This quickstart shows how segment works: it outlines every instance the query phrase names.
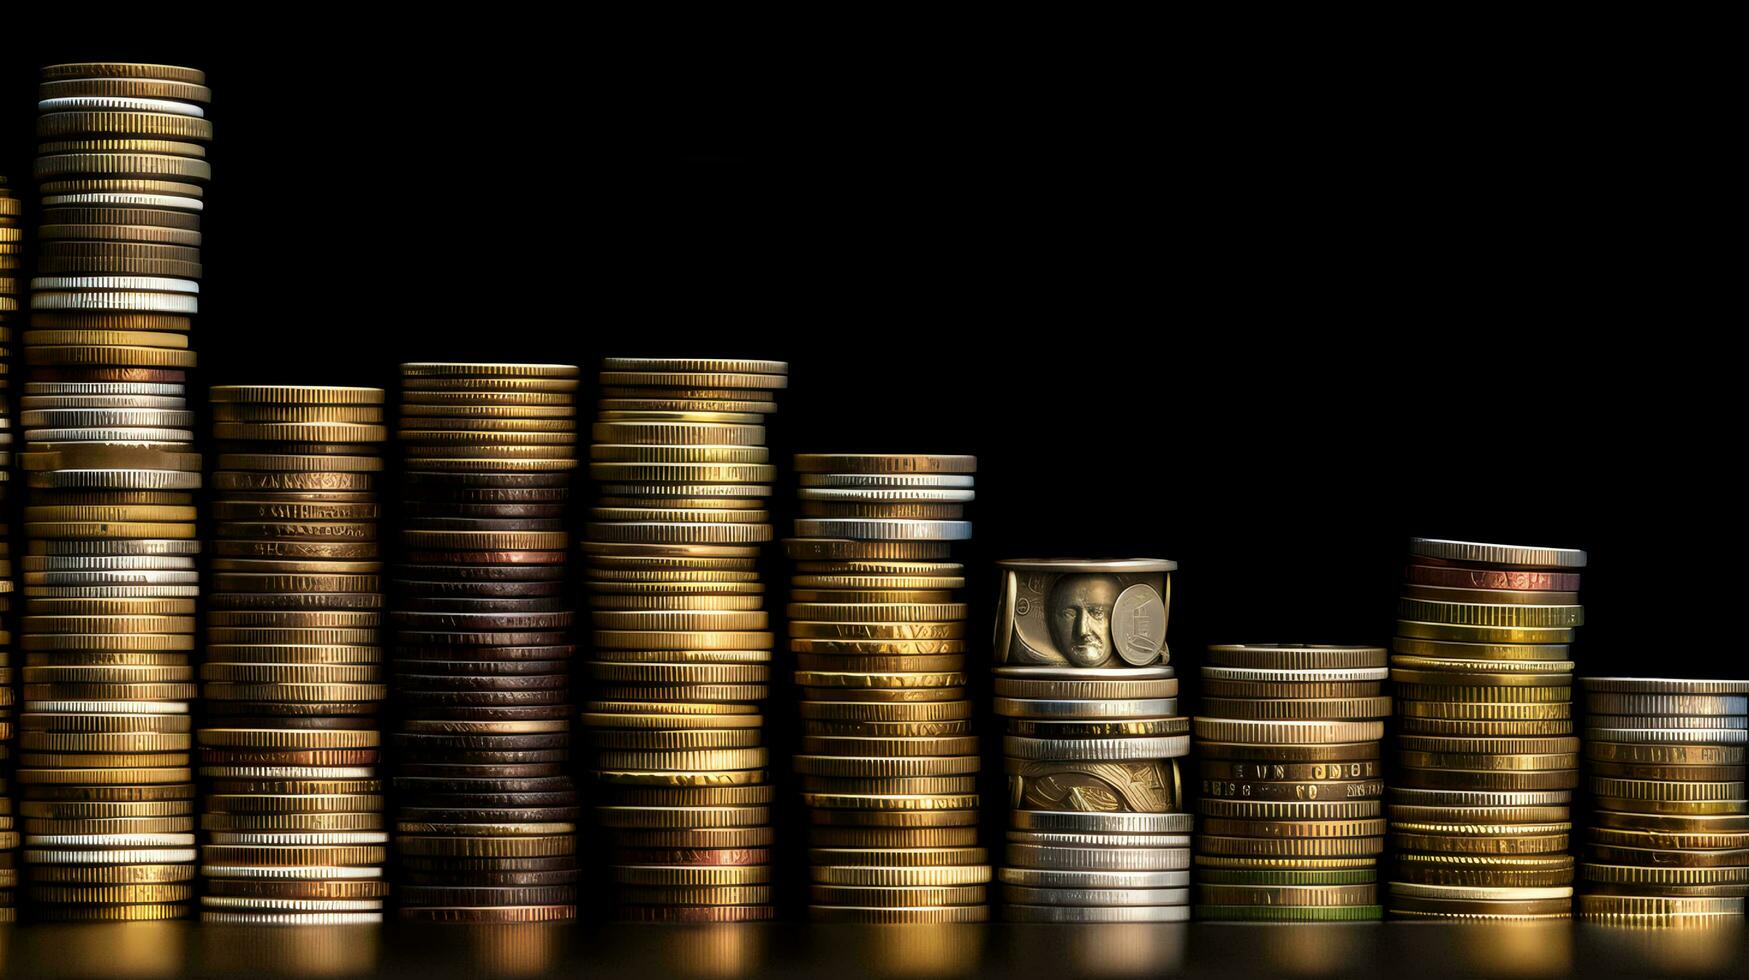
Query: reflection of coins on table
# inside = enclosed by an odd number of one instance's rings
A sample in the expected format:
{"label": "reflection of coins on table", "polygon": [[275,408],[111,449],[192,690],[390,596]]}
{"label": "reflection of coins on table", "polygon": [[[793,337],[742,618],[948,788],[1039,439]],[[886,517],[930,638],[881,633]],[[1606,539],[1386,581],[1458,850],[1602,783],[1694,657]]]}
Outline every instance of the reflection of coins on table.
{"label": "reflection of coins on table", "polygon": [[1566,852],[1570,833],[1569,804],[1579,778],[1571,703],[1570,644],[1583,613],[1576,599],[1585,553],[1570,549],[1511,546],[1412,538],[1391,661],[1399,728],[1396,774],[1389,792],[1389,834],[1395,859],[1387,903],[1392,915],[1411,918],[1528,920],[1570,916],[1574,864]]}
{"label": "reflection of coins on table", "polygon": [[1168,658],[1165,642],[1170,596],[1170,576],[1177,563],[1154,559],[1102,560],[1003,560],[996,632],[996,659],[999,664],[1069,665],[1082,667],[1145,666]]}
{"label": "reflection of coins on table", "polygon": [[810,917],[820,921],[967,923],[987,919],[990,868],[977,839],[979,749],[965,692],[966,606],[960,599],[964,568],[951,560],[951,542],[971,535],[964,506],[974,498],[972,456],[805,454],[796,457],[801,515],[784,549],[795,562],[788,608],[788,637],[795,661],[804,736],[795,763],[810,821]]}

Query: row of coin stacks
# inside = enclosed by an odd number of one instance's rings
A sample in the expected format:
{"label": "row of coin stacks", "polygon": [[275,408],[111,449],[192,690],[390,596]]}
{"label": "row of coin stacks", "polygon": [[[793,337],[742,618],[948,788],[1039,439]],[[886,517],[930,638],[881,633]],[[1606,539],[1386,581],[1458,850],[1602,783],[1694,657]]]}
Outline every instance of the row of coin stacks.
{"label": "row of coin stacks", "polygon": [[610,844],[608,863],[623,917],[636,920],[722,922],[767,919],[774,915],[771,876],[773,788],[769,781],[761,705],[768,699],[772,635],[756,564],[761,545],[774,537],[767,506],[775,469],[769,460],[764,421],[775,409],[775,391],[787,387],[787,364],[763,359],[606,358],[601,375],[602,397],[593,431],[590,468],[599,492],[583,546],[593,630],[592,695],[581,718],[590,735],[596,817]]}
{"label": "row of coin stacks", "polygon": [[999,872],[1007,920],[1034,922],[1167,922],[1188,920],[1191,814],[1184,812],[1179,759],[1189,753],[1189,720],[1178,712],[1178,683],[1165,642],[1173,562],[1155,559],[1093,560],[1003,560],[995,636],[994,709],[1008,721],[1003,743],[1010,813],[1005,865]]}
{"label": "row of coin stacks", "polygon": [[1699,924],[1742,916],[1749,887],[1749,799],[1745,799],[1745,745],[1749,738],[1749,681],[1594,677],[1580,679],[1585,695],[1585,750],[1588,788],[1595,808],[1582,850],[1580,913],[1587,920],[1633,924]]}
{"label": "row of coin stacks", "polygon": [[211,389],[217,463],[213,473],[211,583],[206,599],[203,725],[196,734],[205,795],[202,918],[208,921],[251,923],[343,923],[380,921],[387,888],[384,873],[387,838],[377,764],[381,735],[377,716],[386,692],[380,640],[382,601],[376,488],[385,436],[383,389],[315,386],[218,386]]}
{"label": "row of coin stacks", "polygon": [[212,127],[203,107],[210,95],[198,69],[102,62],[50,66],[42,70],[35,174],[43,204],[24,353],[29,370],[20,417],[26,446],[19,459],[31,491],[26,512],[25,607],[19,630],[26,660],[18,774],[30,895],[40,917],[55,919],[157,919],[186,915],[194,890],[194,789],[190,752],[198,540],[193,491],[200,486],[201,457],[193,451],[192,415],[186,404],[186,372],[196,360],[187,340],[199,294],[199,221]]}
{"label": "row of coin stacks", "polygon": [[1201,824],[1197,847],[1197,918],[1233,921],[1356,921],[1382,918],[1376,875],[1386,827],[1382,816],[1381,739],[1392,702],[1381,690],[1389,671],[1382,647],[1279,644],[1211,645],[1201,672],[1204,714],[1196,718]]}
{"label": "row of coin stacks", "polygon": [[1389,837],[1396,864],[1386,907],[1393,916],[1491,921],[1569,918],[1572,911],[1573,858],[1569,853],[1571,792],[1578,782],[1579,740],[1572,734],[1570,645],[1583,615],[1577,596],[1583,551],[1412,538],[1391,661],[1398,730],[1398,764],[1390,787]]}
{"label": "row of coin stacks", "polygon": [[784,548],[796,564],[787,616],[805,732],[795,758],[810,825],[810,916],[816,920],[885,923],[982,921],[988,917],[989,864],[977,845],[979,748],[964,663],[966,605],[956,587],[934,580],[961,578],[960,565],[948,561],[952,542],[970,539],[972,526],[964,517],[977,460],[958,455],[799,454],[801,514]]}
{"label": "row of coin stacks", "polygon": [[[19,838],[10,791],[4,771],[10,764],[14,728],[10,622],[12,579],[9,526],[0,519],[0,922],[12,921],[15,914],[14,896],[18,880],[16,857]],[[0,174],[0,509],[6,506],[11,457],[10,395],[8,377],[11,332],[18,305],[21,252],[20,201],[12,196],[5,177]]]}
{"label": "row of coin stacks", "polygon": [[573,614],[565,593],[568,547],[563,515],[576,462],[574,394],[581,371],[569,364],[404,363],[398,437],[403,461],[399,559],[393,579],[394,670],[391,699],[396,716],[391,746],[395,762],[397,901],[401,918],[426,921],[535,922],[576,917],[576,788],[568,771]]}

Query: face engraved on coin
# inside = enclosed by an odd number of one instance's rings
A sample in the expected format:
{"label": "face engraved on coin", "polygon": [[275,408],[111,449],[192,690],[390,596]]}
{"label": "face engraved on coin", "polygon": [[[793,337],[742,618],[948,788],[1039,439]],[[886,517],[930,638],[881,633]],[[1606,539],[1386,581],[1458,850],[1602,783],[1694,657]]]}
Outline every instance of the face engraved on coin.
{"label": "face engraved on coin", "polygon": [[1048,603],[1049,625],[1058,651],[1078,666],[1091,667],[1103,665],[1111,656],[1111,621],[1113,608],[1120,593],[1116,581],[1109,576],[1076,574],[1062,577],[1052,591]]}

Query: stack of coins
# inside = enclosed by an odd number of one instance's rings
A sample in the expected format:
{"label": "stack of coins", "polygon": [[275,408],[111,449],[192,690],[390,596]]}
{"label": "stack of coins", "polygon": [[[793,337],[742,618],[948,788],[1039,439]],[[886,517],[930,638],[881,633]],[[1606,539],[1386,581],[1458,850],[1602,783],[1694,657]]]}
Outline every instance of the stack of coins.
{"label": "stack of coins", "polygon": [[589,669],[596,685],[582,718],[590,732],[597,818],[611,845],[608,862],[623,917],[656,921],[744,921],[772,918],[771,856],[774,837],[761,704],[768,697],[772,636],[755,558],[773,535],[767,504],[774,476],[762,421],[775,409],[774,392],[787,386],[787,364],[774,361],[730,359],[608,358],[601,373],[602,397],[591,449],[591,474],[600,486],[582,550],[588,567],[594,655]]}
{"label": "stack of coins", "polygon": [[[11,461],[10,397],[7,384],[8,358],[12,319],[18,308],[18,271],[21,265],[20,201],[10,195],[5,176],[0,176],[0,508],[5,508]],[[9,764],[13,731],[13,696],[10,660],[10,593],[14,590],[11,576],[9,527],[0,519],[0,767]],[[15,914],[13,895],[18,879],[15,858],[19,837],[14,823],[12,803],[4,775],[0,773],[0,922],[12,921]]]}
{"label": "stack of coins", "polygon": [[1625,924],[1702,924],[1742,915],[1749,888],[1749,800],[1745,799],[1745,748],[1749,736],[1749,681],[1593,677],[1580,679],[1585,693],[1585,750],[1588,785],[1595,807],[1579,870],[1586,889],[1578,900],[1582,919]]}
{"label": "stack of coins", "polygon": [[1003,743],[1010,809],[1005,866],[999,870],[1007,920],[1031,922],[1171,922],[1188,920],[1191,814],[1184,812],[1178,759],[1189,753],[1189,720],[1178,712],[1178,682],[1165,643],[1173,562],[1159,559],[1099,560],[1003,560],[996,629],[994,711],[1009,720]]}
{"label": "stack of coins", "polygon": [[204,680],[205,719],[197,733],[202,777],[207,779],[202,920],[247,923],[339,923],[380,921],[387,888],[383,869],[387,841],[377,764],[381,736],[377,715],[386,692],[380,637],[382,603],[376,483],[382,465],[384,391],[376,388],[309,386],[214,386],[211,393],[218,461],[213,475],[213,534]]}
{"label": "stack of coins", "polygon": [[568,542],[563,515],[576,462],[574,403],[580,369],[570,365],[415,363],[401,365],[403,390],[398,435],[404,458],[400,563],[395,568],[392,610],[395,633],[393,693],[398,904],[403,919],[472,922],[533,922],[575,918],[577,796],[568,768],[573,614],[565,597]]}
{"label": "stack of coins", "polygon": [[202,107],[210,95],[198,70],[156,65],[102,63],[49,66],[42,71],[36,174],[42,199],[39,255],[24,353],[30,370],[22,407],[26,449],[20,458],[30,486],[21,645],[26,653],[19,770],[30,895],[43,917],[61,919],[150,919],[182,916],[190,907],[195,860],[189,704],[197,692],[192,665],[198,541],[193,496],[201,475],[185,395],[185,373],[196,361],[187,339],[199,292],[198,222],[211,128]]}
{"label": "stack of coins", "polygon": [[970,539],[972,526],[962,513],[972,494],[975,457],[959,455],[801,454],[794,458],[800,481],[801,514],[784,548],[796,562],[788,612],[790,644],[796,659],[804,733],[795,764],[810,818],[811,917],[824,922],[967,922],[987,919],[988,856],[977,846],[979,745],[965,688],[963,569],[949,560],[951,542]]}
{"label": "stack of coins", "polygon": [[1195,719],[1200,775],[1202,826],[1197,845],[1197,918],[1234,921],[1356,921],[1381,919],[1376,867],[1384,844],[1380,744],[1392,702],[1381,690],[1388,673],[1383,647],[1280,644],[1211,645],[1202,671],[1203,714]]}
{"label": "stack of coins", "polygon": [[1398,729],[1398,763],[1390,789],[1389,838],[1395,865],[1386,907],[1394,916],[1485,921],[1570,918],[1574,859],[1568,853],[1571,791],[1577,784],[1578,739],[1573,736],[1570,645],[1583,616],[1577,594],[1583,551],[1412,538],[1391,660]]}

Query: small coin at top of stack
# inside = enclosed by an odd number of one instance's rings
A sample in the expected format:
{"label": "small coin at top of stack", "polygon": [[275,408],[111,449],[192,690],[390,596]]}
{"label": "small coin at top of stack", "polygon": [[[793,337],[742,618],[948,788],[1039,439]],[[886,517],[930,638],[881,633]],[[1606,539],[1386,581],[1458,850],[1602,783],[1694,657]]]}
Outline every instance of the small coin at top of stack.
{"label": "small coin at top of stack", "polygon": [[45,919],[166,919],[187,914],[193,892],[195,845],[189,702],[196,694],[192,664],[198,540],[192,491],[201,484],[185,390],[186,372],[196,361],[187,341],[199,294],[199,221],[212,127],[203,108],[210,94],[198,69],[131,63],[54,64],[41,71],[36,176],[41,196],[37,277],[32,280],[30,328],[23,336],[28,374],[21,414],[26,450],[19,458],[30,488],[21,644],[25,652],[19,781],[30,896]]}
{"label": "small coin at top of stack", "polygon": [[382,469],[383,389],[321,386],[214,386],[211,391],[217,463],[213,476],[213,535],[203,683],[205,718],[196,735],[205,790],[202,920],[262,924],[378,922],[387,892],[382,788],[377,767],[381,736],[378,716],[386,691],[381,643],[382,601],[376,484]]}
{"label": "small coin at top of stack", "polygon": [[1385,648],[1347,645],[1239,644],[1210,646],[1201,673],[1204,712],[1195,719],[1203,823],[1197,843],[1197,918],[1210,921],[1357,921],[1381,919],[1376,867],[1384,844],[1380,744],[1392,702],[1381,690],[1388,673]]}
{"label": "small coin at top of stack", "polygon": [[1741,917],[1749,887],[1749,799],[1745,798],[1745,746],[1749,739],[1749,682],[1738,680],[1692,680],[1663,678],[1581,677],[1586,707],[1584,748],[1588,785],[1594,806],[1580,867],[1585,890],[1578,900],[1582,919],[1628,925],[1707,924]]}
{"label": "small coin at top of stack", "polygon": [[966,693],[963,570],[951,558],[951,544],[972,536],[963,508],[972,497],[976,457],[963,455],[797,454],[802,511],[785,551],[796,562],[787,614],[805,732],[795,762],[810,820],[810,915],[814,920],[882,923],[983,921],[988,918],[987,889],[991,874],[986,853],[978,845],[980,747]]}
{"label": "small coin at top of stack", "polygon": [[576,459],[574,394],[580,373],[576,366],[544,364],[404,363],[398,436],[404,462],[399,564],[395,566],[391,615],[395,630],[393,705],[399,915],[404,919],[455,922],[532,922],[571,919],[576,916],[576,788],[568,770],[573,612],[565,592],[569,540],[562,520]]}
{"label": "small coin at top of stack", "polygon": [[595,687],[581,719],[590,732],[597,822],[609,834],[609,871],[617,889],[622,917],[648,921],[746,921],[772,918],[772,799],[760,704],[768,698],[772,635],[756,564],[761,545],[773,536],[767,504],[773,478],[763,420],[775,410],[775,391],[787,387],[787,364],[763,359],[606,358],[590,464],[599,492],[582,548],[588,569],[594,653],[589,667]]}
{"label": "small coin at top of stack", "polygon": [[1002,561],[995,636],[995,713],[1008,719],[1004,748],[1010,814],[1005,866],[998,870],[1007,920],[1037,922],[1172,922],[1188,920],[1191,814],[1184,811],[1179,761],[1189,750],[1189,720],[1178,712],[1178,681],[1166,645],[1172,561],[1160,559]]}
{"label": "small coin at top of stack", "polygon": [[1583,616],[1577,593],[1584,551],[1416,538],[1411,539],[1391,663],[1397,722],[1397,763],[1389,794],[1388,829],[1394,865],[1386,908],[1393,916],[1488,921],[1570,918],[1574,859],[1568,853],[1571,792],[1577,784],[1578,739],[1573,736],[1570,645]]}

